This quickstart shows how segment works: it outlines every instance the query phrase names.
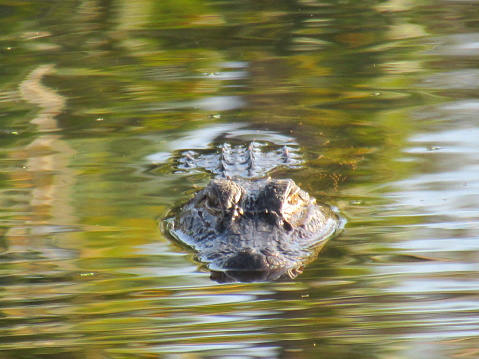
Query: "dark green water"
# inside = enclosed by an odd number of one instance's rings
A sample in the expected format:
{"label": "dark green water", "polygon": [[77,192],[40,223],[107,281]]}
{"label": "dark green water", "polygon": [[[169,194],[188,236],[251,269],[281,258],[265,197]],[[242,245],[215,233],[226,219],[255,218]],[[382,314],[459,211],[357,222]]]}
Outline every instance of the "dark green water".
{"label": "dark green water", "polygon": [[[380,359],[477,358],[479,348],[479,1],[327,1],[77,0],[0,1],[0,358],[376,358]],[[174,162],[183,150],[209,149],[224,142],[254,140],[300,147],[304,162],[301,169],[280,169],[270,174],[279,178],[292,178],[312,195],[337,207],[349,221],[341,236],[329,242],[315,261],[295,281],[221,284],[212,281],[190,253],[174,244],[158,230],[158,224],[171,208],[187,200],[195,190],[206,185],[212,175],[201,171],[188,173],[176,170]]]}

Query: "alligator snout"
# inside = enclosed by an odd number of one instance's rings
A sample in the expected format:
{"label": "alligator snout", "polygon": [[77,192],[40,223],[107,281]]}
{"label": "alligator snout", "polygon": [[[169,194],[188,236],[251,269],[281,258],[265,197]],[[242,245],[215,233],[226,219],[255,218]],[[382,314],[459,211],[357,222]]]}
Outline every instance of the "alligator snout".
{"label": "alligator snout", "polygon": [[245,247],[237,251],[230,257],[224,261],[223,267],[225,270],[258,271],[263,271],[285,266],[285,260],[282,260],[278,254],[266,248],[262,249],[254,249],[250,247]]}

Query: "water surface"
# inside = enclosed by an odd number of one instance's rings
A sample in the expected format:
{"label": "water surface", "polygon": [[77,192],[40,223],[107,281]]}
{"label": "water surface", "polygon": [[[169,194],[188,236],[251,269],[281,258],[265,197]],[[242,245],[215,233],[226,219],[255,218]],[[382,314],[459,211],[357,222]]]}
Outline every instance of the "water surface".
{"label": "water surface", "polygon": [[[294,2],[212,1],[96,0],[68,1],[0,1],[0,116],[0,279],[1,358],[234,358],[472,358],[478,356],[479,318],[479,209],[479,84],[479,3],[475,1],[300,1]],[[177,161],[185,150],[208,150],[226,143],[246,143],[253,141],[298,147],[302,157],[300,168],[278,168],[269,174],[277,178],[291,178],[313,196],[337,207],[348,220],[342,235],[328,243],[315,262],[293,281],[217,284],[195,259],[193,254],[171,241],[158,228],[170,209],[186,201],[212,178],[211,172],[178,170]]]}

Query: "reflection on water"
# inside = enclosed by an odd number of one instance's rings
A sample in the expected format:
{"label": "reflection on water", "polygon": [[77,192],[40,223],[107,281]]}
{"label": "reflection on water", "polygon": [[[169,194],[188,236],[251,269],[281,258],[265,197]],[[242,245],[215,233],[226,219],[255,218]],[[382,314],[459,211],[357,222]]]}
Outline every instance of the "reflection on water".
{"label": "reflection on water", "polygon": [[[0,188],[1,358],[247,357],[275,358],[476,358],[479,332],[478,263],[479,153],[477,71],[478,1],[405,2],[395,1],[336,2],[226,2],[134,0],[65,2],[54,0],[47,3],[35,1],[1,3],[0,130]],[[178,153],[188,150],[205,151],[230,140],[247,142],[253,140],[296,146],[302,157],[301,168],[281,168],[270,173],[276,178],[293,178],[307,193],[337,206],[349,219],[342,236],[329,242],[315,262],[295,281],[217,285],[198,267],[192,255],[164,237],[156,225],[173,208],[209,182],[210,173],[175,171],[173,164]]]}

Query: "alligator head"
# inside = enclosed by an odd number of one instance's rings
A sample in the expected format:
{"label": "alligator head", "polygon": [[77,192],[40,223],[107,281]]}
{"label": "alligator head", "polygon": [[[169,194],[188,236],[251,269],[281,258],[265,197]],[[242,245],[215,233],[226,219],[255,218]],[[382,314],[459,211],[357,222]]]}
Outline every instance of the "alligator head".
{"label": "alligator head", "polygon": [[206,188],[197,192],[193,199],[182,208],[171,227],[170,231],[176,238],[194,249],[199,260],[207,265],[213,273],[212,278],[220,282],[231,281],[249,281],[272,280],[284,277],[294,277],[301,272],[304,265],[314,259],[326,241],[336,233],[341,225],[341,220],[337,213],[324,204],[319,204],[290,179],[269,179],[253,180],[224,178],[212,180]]}

